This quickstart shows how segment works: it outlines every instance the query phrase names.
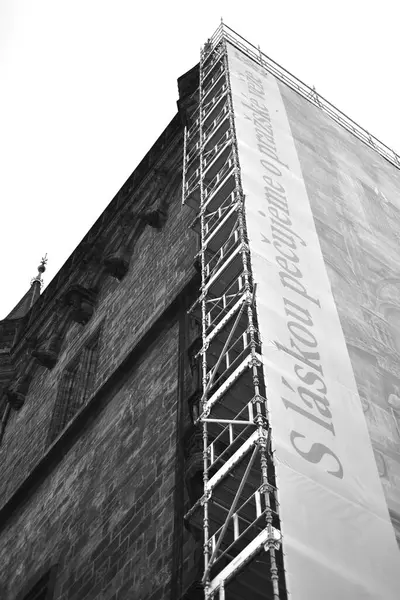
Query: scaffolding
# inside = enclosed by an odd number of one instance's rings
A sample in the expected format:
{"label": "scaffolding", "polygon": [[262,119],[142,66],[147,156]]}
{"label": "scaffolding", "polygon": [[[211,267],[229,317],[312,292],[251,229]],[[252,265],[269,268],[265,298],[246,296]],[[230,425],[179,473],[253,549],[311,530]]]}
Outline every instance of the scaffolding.
{"label": "scaffolding", "polygon": [[251,59],[260,65],[277,79],[295,91],[309,102],[316,106],[342,127],[363,142],[363,143],[389,161],[391,164],[400,169],[400,157],[396,152],[358,124],[316,91],[315,86],[311,87],[306,84],[264,53],[260,49],[249,42],[228,26],[222,23],[209,41],[210,46],[214,47],[224,39],[236,47]]}
{"label": "scaffolding", "polygon": [[195,423],[202,428],[204,493],[191,508],[186,518],[203,530],[204,547],[204,573],[202,581],[205,599],[232,600],[245,598],[282,600],[286,598],[277,492],[270,441],[271,433],[269,423],[255,300],[255,295],[246,230],[246,220],[231,94],[225,31],[222,25],[201,52],[198,104],[185,129],[183,178],[183,202],[197,211],[192,227],[200,234],[201,291],[199,297],[189,312],[201,321],[202,339],[199,355],[202,367],[202,394],[195,412]]}
{"label": "scaffolding", "polygon": [[201,51],[197,104],[187,116],[184,138],[183,203],[193,208],[196,214],[192,226],[200,237],[200,250],[197,257],[201,275],[200,296],[189,311],[201,323],[202,337],[198,354],[202,367],[202,393],[193,413],[195,423],[201,428],[203,443],[203,494],[189,510],[185,518],[203,532],[204,552],[204,571],[202,580],[205,600],[238,600],[244,598],[282,600],[287,599],[284,565],[284,541],[281,536],[278,497],[276,485],[266,389],[262,366],[262,350],[258,329],[255,285],[253,281],[250,253],[246,231],[246,217],[235,128],[226,43],[234,46],[249,58],[321,110],[337,123],[399,169],[400,159],[397,154],[310,88],[222,23]]}

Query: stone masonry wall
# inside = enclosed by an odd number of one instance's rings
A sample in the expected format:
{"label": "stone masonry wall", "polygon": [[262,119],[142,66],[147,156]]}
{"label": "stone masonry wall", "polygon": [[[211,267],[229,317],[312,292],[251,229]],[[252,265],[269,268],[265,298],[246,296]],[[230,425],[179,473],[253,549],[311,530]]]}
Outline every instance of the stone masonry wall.
{"label": "stone masonry wall", "polygon": [[[49,370],[42,366],[37,367],[22,410],[11,412],[0,447],[0,600],[21,600],[43,571],[55,565],[54,600],[142,600],[173,599],[179,592],[183,559],[182,548],[192,548],[193,542],[183,526],[184,492],[180,439],[185,410],[182,389],[183,362],[182,325],[188,300],[182,298],[182,292],[195,277],[194,258],[197,251],[197,237],[189,227],[194,213],[181,205],[181,154],[180,133],[154,162],[163,165],[166,181],[167,220],[160,229],[147,225],[134,244],[128,272],[120,282],[108,275],[101,277],[93,316],[85,325],[70,322],[55,366]],[[48,435],[61,378],[70,364],[97,331],[100,331],[99,351],[94,384],[88,402],[49,446]],[[34,318],[40,321],[39,333],[51,331],[55,300],[72,284],[92,285],[84,281],[85,264],[71,257],[69,264],[75,265],[64,280],[59,276],[61,288],[52,290],[47,303],[43,297]],[[120,230],[114,226],[125,213],[154,208],[154,180],[158,172],[155,166],[131,203],[127,202],[98,235],[110,245]],[[36,326],[31,319],[30,328],[14,353],[18,356],[31,353],[29,336]],[[93,265],[89,265],[88,282],[93,281]]]}
{"label": "stone masonry wall", "polygon": [[87,426],[65,457],[0,532],[0,597],[4,600],[12,600],[42,565],[58,563],[54,598],[59,600],[112,599],[126,599],[154,600],[167,597],[171,574],[171,549],[173,534],[173,495],[175,473],[178,349],[178,324],[176,320],[162,331],[143,355],[101,413]]}
{"label": "stone masonry wall", "polygon": [[12,411],[0,449],[0,508],[27,475],[46,450],[46,440],[60,376],[67,365],[97,328],[101,325],[100,354],[95,383],[95,389],[105,382],[142,335],[171,302],[177,293],[194,274],[193,259],[196,252],[196,237],[188,226],[193,216],[189,208],[181,206],[179,184],[172,193],[167,221],[161,231],[147,226],[134,248],[128,273],[120,283],[108,275],[102,283],[94,315],[86,325],[72,324],[63,343],[60,359],[51,372],[40,366],[30,387],[28,398],[20,413]]}

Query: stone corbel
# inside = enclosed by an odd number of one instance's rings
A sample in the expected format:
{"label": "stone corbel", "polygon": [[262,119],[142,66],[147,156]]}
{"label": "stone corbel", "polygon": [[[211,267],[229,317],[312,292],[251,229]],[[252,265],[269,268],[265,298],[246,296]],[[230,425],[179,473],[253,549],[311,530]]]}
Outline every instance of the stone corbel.
{"label": "stone corbel", "polygon": [[104,253],[105,245],[104,241],[98,239],[94,243],[86,242],[82,244],[81,248],[83,255],[80,261],[80,269],[87,269],[89,265],[100,265],[102,257]]}
{"label": "stone corbel", "polygon": [[22,408],[25,402],[34,373],[32,363],[30,363],[24,373],[18,376],[5,391],[6,397],[8,402],[13,410],[18,411]]}
{"label": "stone corbel", "polygon": [[198,387],[190,396],[188,400],[188,406],[191,419],[193,424],[196,422],[200,415],[200,404],[202,393],[201,387]]}
{"label": "stone corbel", "polygon": [[72,285],[67,291],[64,297],[64,301],[66,305],[72,307],[71,316],[72,320],[83,325],[87,323],[93,315],[95,303],[95,292],[80,285]]}
{"label": "stone corbel", "polygon": [[36,358],[36,359],[40,365],[48,369],[52,369],[57,362],[60,349],[61,345],[61,337],[59,332],[55,332],[50,335],[50,337],[41,344],[36,347],[32,352],[32,357]]}
{"label": "stone corbel", "polygon": [[164,225],[167,219],[167,212],[165,208],[160,206],[160,207],[150,211],[146,211],[139,213],[139,217],[147,224],[153,228],[160,230]]}
{"label": "stone corbel", "polygon": [[25,402],[26,397],[26,393],[20,392],[15,388],[8,388],[10,389],[6,390],[6,394],[7,400],[10,405],[15,411],[19,411],[21,409]]}
{"label": "stone corbel", "polygon": [[185,460],[184,477],[190,501],[192,505],[202,496],[203,492],[203,435],[202,428],[198,425],[192,425],[187,431],[183,440],[183,447]]}
{"label": "stone corbel", "polygon": [[160,229],[164,226],[168,216],[167,205],[167,198],[165,192],[169,177],[169,170],[160,168],[154,171],[153,178],[153,184],[154,186],[151,193],[157,199],[153,206],[150,210],[143,210],[139,213],[139,217],[147,224],[156,229]]}
{"label": "stone corbel", "polygon": [[201,391],[202,387],[202,365],[201,356],[197,354],[199,353],[202,347],[202,338],[199,336],[197,336],[190,345],[187,351],[189,362],[190,369],[191,373],[191,389],[193,395]]}
{"label": "stone corbel", "polygon": [[103,264],[105,272],[121,281],[129,269],[130,257],[132,253],[132,246],[143,230],[145,225],[131,210],[125,212],[122,216],[119,228],[120,238],[119,246],[117,249],[108,253],[103,260]]}
{"label": "stone corbel", "polygon": [[170,172],[168,169],[164,168],[158,168],[154,170],[153,180],[158,190],[163,190],[168,182]]}
{"label": "stone corbel", "polygon": [[105,241],[100,239],[95,241],[94,243],[86,242],[82,245],[81,249],[83,252],[78,265],[78,269],[86,273],[85,281],[87,286],[93,290],[98,290],[99,283],[103,275],[102,270],[105,246]]}
{"label": "stone corbel", "polygon": [[129,252],[125,246],[120,246],[118,250],[107,255],[103,261],[104,268],[106,273],[114,277],[120,281],[124,278],[129,268]]}

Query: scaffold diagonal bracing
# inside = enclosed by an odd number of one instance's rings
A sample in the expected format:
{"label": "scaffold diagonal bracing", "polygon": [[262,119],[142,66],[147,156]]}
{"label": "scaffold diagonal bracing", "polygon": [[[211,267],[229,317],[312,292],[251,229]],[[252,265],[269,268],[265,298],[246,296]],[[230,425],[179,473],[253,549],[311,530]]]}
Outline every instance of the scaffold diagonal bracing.
{"label": "scaffold diagonal bracing", "polygon": [[196,522],[203,531],[204,557],[203,583],[205,600],[213,598],[232,600],[246,597],[279,600],[286,599],[279,511],[272,453],[264,376],[261,366],[261,343],[258,332],[255,288],[252,275],[251,260],[246,231],[245,201],[242,189],[224,29],[220,28],[212,39],[208,41],[201,53],[198,98],[198,107],[191,115],[185,131],[184,158],[183,201],[197,212],[193,224],[200,236],[201,289],[199,299],[190,310],[201,320],[202,346],[199,352],[202,363],[202,393],[196,410],[197,422],[202,428],[204,469],[203,474],[204,494],[192,507],[186,517]]}

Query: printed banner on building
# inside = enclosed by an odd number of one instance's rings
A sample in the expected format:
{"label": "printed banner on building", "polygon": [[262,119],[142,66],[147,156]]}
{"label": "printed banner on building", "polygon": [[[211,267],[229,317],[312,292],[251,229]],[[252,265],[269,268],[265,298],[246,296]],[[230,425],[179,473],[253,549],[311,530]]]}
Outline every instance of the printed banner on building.
{"label": "printed banner on building", "polygon": [[257,284],[257,307],[276,467],[288,593],[293,600],[397,600],[400,596],[400,552],[396,542],[348,352],[326,269],[289,122],[277,82],[273,77],[239,50],[228,44],[229,67],[243,189],[246,199],[246,217],[254,279]]}

